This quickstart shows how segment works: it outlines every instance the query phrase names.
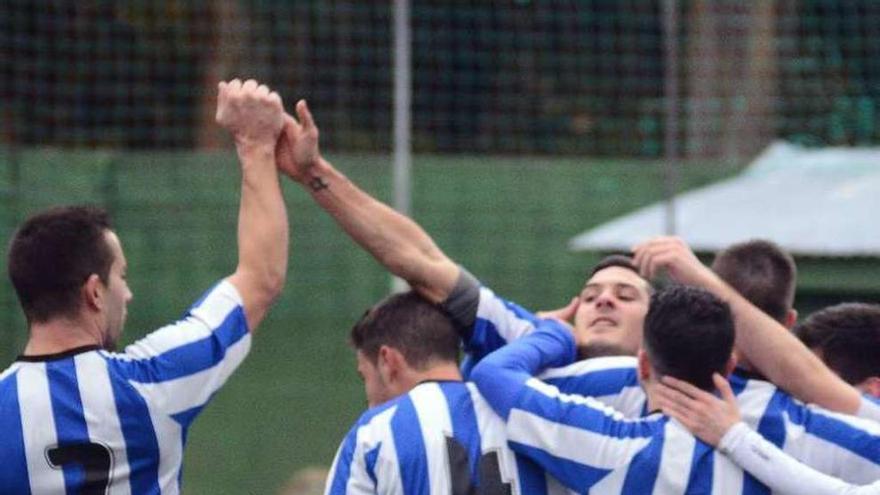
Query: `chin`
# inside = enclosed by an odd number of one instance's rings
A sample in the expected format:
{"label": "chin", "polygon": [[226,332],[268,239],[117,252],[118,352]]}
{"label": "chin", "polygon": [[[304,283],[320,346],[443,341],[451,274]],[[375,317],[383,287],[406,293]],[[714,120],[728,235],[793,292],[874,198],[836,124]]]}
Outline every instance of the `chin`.
{"label": "chin", "polygon": [[620,344],[611,342],[592,342],[577,349],[579,358],[584,359],[613,356],[635,356],[637,352],[631,350]]}

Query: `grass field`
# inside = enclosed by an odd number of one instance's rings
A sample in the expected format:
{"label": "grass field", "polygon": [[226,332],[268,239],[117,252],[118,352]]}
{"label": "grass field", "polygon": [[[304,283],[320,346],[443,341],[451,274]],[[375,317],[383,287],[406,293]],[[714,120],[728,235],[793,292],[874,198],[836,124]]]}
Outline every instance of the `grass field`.
{"label": "grass field", "polygon": [[[285,188],[291,223],[291,261],[286,291],[257,336],[251,356],[197,421],[189,437],[184,479],[185,493],[272,494],[294,470],[311,464],[329,465],[339,440],[366,404],[350,350],[345,343],[349,327],[365,309],[388,292],[389,277],[338,230],[328,216],[313,205],[306,194],[290,183]],[[581,286],[584,270],[596,259],[594,255],[568,253],[565,242],[578,232],[663,197],[661,168],[657,163],[583,159],[419,156],[414,163],[413,205],[415,217],[447,253],[500,293],[533,309],[560,306]],[[129,261],[129,281],[135,296],[129,310],[126,343],[175,318],[211,284],[234,269],[238,174],[233,154],[75,152],[31,149],[16,156],[0,155],[0,190],[4,204],[0,221],[0,235],[5,245],[14,225],[27,213],[57,203],[93,202],[111,209]],[[390,160],[384,156],[331,156],[340,168],[366,190],[383,199],[390,198]],[[8,363],[23,346],[26,330],[8,284],[3,283],[0,294],[5,316],[1,357]],[[707,166],[684,169],[683,189],[704,184],[735,172],[730,168]],[[871,290],[876,290],[877,263],[854,270]],[[806,270],[819,287],[828,276]]]}

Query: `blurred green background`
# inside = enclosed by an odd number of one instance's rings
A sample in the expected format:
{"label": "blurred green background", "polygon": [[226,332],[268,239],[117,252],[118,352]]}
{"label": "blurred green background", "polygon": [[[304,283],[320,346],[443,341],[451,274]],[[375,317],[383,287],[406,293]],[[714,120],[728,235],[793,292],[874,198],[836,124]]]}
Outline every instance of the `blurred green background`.
{"label": "blurred green background", "polygon": [[[599,253],[570,253],[565,245],[574,234],[665,197],[669,163],[674,166],[673,188],[680,192],[735,174],[772,141],[780,139],[816,147],[880,144],[880,36],[880,2],[823,0],[743,2],[739,0],[622,1],[616,0],[501,1],[411,0],[413,215],[447,253],[500,293],[534,310],[566,303]],[[234,268],[239,173],[231,144],[213,120],[216,81],[232,77],[256,77],[279,90],[288,106],[305,96],[322,130],[322,146],[336,165],[367,191],[386,201],[390,200],[393,103],[393,2],[382,0],[130,0],[8,0],[0,3],[0,238],[5,246],[14,228],[29,214],[50,205],[85,202],[104,206],[112,213],[129,260],[129,281],[134,292],[125,339],[131,341],[179,316],[205,289]],[[287,289],[257,336],[252,354],[192,428],[184,470],[184,493],[273,494],[295,470],[310,465],[329,465],[339,440],[366,404],[346,337],[353,321],[390,290],[389,276],[342,234],[296,185],[285,184],[293,242]],[[841,300],[877,300],[880,295],[880,264],[877,257],[839,259],[799,258],[798,306],[802,313]],[[8,282],[0,285],[0,358],[8,364],[23,346],[27,330]]]}

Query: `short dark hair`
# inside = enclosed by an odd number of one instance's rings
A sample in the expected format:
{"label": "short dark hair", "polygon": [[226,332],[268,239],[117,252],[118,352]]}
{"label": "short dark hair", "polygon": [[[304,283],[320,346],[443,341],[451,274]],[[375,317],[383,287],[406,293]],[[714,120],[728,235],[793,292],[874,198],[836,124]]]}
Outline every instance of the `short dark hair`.
{"label": "short dark hair", "polygon": [[773,242],[765,240],[753,240],[735,244],[717,254],[712,264],[712,269],[716,274],[740,293],[744,297],[768,315],[780,322],[784,322],[786,317],[794,302],[796,275],[796,265],[791,255]]}
{"label": "short dark hair", "polygon": [[843,303],[823,309],[812,314],[793,329],[795,333],[807,347],[820,351],[823,361],[848,384],[856,385],[873,376],[880,376],[880,359],[877,354],[880,349],[880,305],[861,303]]}
{"label": "short dark hair", "polygon": [[607,268],[614,267],[621,267],[632,271],[641,277],[638,268],[635,266],[631,257],[623,254],[611,254],[603,258],[590,269],[587,274],[588,279],[598,272]]}
{"label": "short dark hair", "polygon": [[110,267],[113,261],[113,254],[105,236],[111,227],[108,215],[104,210],[85,206],[70,206],[53,208],[36,214],[25,221],[15,234],[10,244],[7,262],[8,272],[28,322],[45,322],[56,317],[75,315],[79,308],[79,290],[91,274],[97,274],[104,283],[108,283]]}
{"label": "short dark hair", "polygon": [[438,307],[423,298],[412,290],[402,293],[391,295],[366,312],[351,330],[351,341],[354,347],[361,352],[374,364],[377,360],[380,347],[384,345],[395,348],[402,353],[408,364],[414,368],[421,370],[436,362],[457,362],[459,347],[459,336],[449,316]]}
{"label": "short dark hair", "polygon": [[653,293],[644,325],[644,346],[654,369],[661,376],[668,375],[688,382],[704,390],[715,390],[711,374],[718,372],[723,374],[732,353],[735,336],[734,323],[729,306],[704,289],[680,285],[672,285]]}

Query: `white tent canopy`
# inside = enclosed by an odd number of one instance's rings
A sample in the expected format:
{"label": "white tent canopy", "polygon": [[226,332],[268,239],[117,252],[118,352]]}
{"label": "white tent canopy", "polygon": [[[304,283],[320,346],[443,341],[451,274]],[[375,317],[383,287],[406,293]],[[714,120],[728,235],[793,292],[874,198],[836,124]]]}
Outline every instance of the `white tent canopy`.
{"label": "white tent canopy", "polygon": [[[676,196],[676,233],[698,251],[717,251],[734,243],[756,238],[770,239],[794,254],[818,256],[880,256],[880,148],[837,148],[809,149],[781,142],[770,145],[740,176]],[[569,243],[571,250],[627,250],[635,244],[653,236],[664,235],[666,209],[664,203],[657,203],[601,225],[573,238]]]}

